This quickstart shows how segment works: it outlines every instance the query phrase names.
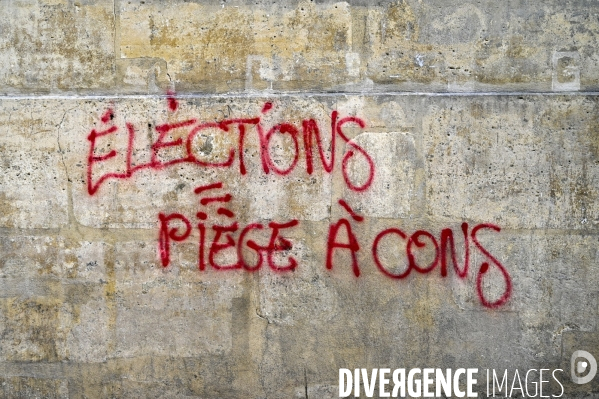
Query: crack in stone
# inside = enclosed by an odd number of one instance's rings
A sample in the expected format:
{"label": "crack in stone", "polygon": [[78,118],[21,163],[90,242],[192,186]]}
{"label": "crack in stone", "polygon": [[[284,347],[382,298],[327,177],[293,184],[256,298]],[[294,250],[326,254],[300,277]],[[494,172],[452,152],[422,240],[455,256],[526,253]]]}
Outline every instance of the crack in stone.
{"label": "crack in stone", "polygon": [[64,113],[61,120],[57,126],[57,144],[59,149],[59,153],[61,157],[61,161],[65,170],[65,174],[66,174],[68,182],[71,183],[71,180],[69,176],[65,161],[64,160],[64,152],[61,146],[60,142],[60,138],[61,128],[64,121],[67,113],[75,109],[75,107],[64,112]]}
{"label": "crack in stone", "polygon": [[258,317],[267,321],[268,324],[272,324],[272,321],[268,318],[264,316],[259,313],[258,309],[256,309],[255,312]]}
{"label": "crack in stone", "polygon": [[68,113],[76,109],[76,107],[74,107],[65,111],[60,122],[57,126],[57,143],[62,164],[64,168],[67,179],[67,215],[68,223],[72,224],[75,219],[73,207],[72,188],[72,181],[69,175],[65,160],[64,159],[64,152],[61,145],[60,141],[61,135],[61,129],[67,114]]}
{"label": "crack in stone", "polygon": [[304,369],[304,376],[305,394],[305,398],[308,399],[309,399],[308,394],[308,388],[307,375],[305,367]]}

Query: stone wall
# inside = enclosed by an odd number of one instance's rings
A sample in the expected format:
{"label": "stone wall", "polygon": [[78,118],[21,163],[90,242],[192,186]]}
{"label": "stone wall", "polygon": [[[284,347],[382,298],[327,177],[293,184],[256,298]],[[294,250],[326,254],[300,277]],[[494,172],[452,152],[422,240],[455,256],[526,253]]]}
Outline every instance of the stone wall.
{"label": "stone wall", "polygon": [[[24,0],[3,2],[0,14],[0,398],[339,398],[339,368],[479,368],[479,397],[486,397],[485,370],[508,371],[510,387],[514,370],[563,369],[559,377],[567,399],[599,396],[599,377],[581,386],[570,381],[570,356],[578,349],[599,357],[599,5],[594,1],[480,1],[460,4],[443,0],[359,1],[123,1]],[[553,379],[546,389],[558,396],[560,387]]]}

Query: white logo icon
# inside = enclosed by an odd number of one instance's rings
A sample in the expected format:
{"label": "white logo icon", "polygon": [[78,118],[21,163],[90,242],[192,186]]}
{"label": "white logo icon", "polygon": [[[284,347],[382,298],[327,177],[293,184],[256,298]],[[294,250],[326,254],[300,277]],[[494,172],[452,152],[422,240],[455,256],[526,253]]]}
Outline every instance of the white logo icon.
{"label": "white logo icon", "polygon": [[[582,350],[577,350],[572,354],[571,361],[571,377],[573,382],[577,384],[585,384],[591,381],[595,376],[597,372],[597,364],[596,360],[589,352]],[[589,367],[590,364],[590,369],[587,375],[583,377],[576,376],[577,374],[581,374],[586,371]],[[580,360],[580,358],[584,358],[585,360]]]}

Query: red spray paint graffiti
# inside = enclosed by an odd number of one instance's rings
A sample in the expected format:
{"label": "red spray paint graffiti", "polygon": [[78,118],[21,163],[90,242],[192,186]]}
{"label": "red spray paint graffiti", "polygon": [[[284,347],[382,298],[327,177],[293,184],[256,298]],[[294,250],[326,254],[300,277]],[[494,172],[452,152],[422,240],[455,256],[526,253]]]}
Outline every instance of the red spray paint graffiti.
{"label": "red spray paint graffiti", "polygon": [[[447,249],[450,250],[456,275],[462,280],[468,276],[469,259],[468,225],[463,223],[462,228],[464,235],[464,267],[460,269],[456,260],[456,251],[453,241],[453,230],[444,228],[441,233],[441,240],[442,244],[440,248],[434,235],[428,232],[419,230],[408,237],[404,232],[397,228],[391,228],[381,231],[376,237],[372,246],[372,257],[378,269],[386,276],[395,279],[404,279],[413,271],[423,274],[431,273],[440,263],[440,273],[442,277],[447,277]],[[482,277],[488,272],[490,267],[488,262],[483,262],[477,272],[476,283],[478,296],[482,304],[487,307],[494,308],[505,304],[511,295],[512,288],[511,279],[505,267],[481,245],[476,235],[481,228],[489,228],[500,232],[500,227],[489,224],[479,224],[472,229],[470,236],[477,248],[498,270],[503,276],[505,287],[503,293],[497,300],[491,301],[486,298],[482,286]],[[406,251],[408,259],[408,266],[405,271],[395,274],[389,271],[382,262],[379,256],[380,241],[390,234],[396,235],[406,242]],[[422,248],[427,245],[418,239],[420,237],[427,237],[434,247],[435,256],[433,261],[425,267],[420,266],[416,263],[414,253],[414,245],[418,248]],[[448,248],[445,244],[448,240],[451,244]]]}
{"label": "red spray paint graffiti", "polygon": [[[264,226],[259,223],[251,223],[241,229],[238,221],[234,220],[227,224],[213,224],[210,228],[214,234],[211,243],[207,246],[207,233],[208,229],[206,222],[210,214],[200,210],[196,215],[198,222],[197,226],[199,234],[198,270],[206,270],[207,263],[214,269],[221,270],[244,269],[251,272],[259,270],[266,259],[266,263],[273,271],[293,271],[298,265],[297,260],[291,256],[287,256],[287,263],[283,265],[276,263],[275,254],[292,250],[292,243],[281,234],[283,230],[293,228],[300,223],[296,220],[281,223],[273,221],[267,224],[271,232],[267,245],[260,245],[252,240],[245,240],[247,234],[254,230],[265,230]],[[170,249],[171,241],[176,242],[183,241],[189,237],[192,229],[190,219],[178,213],[167,215],[160,213],[159,252],[162,265],[166,268],[170,263]],[[200,198],[199,202],[201,206],[208,207],[214,204],[230,202],[233,197],[228,193],[224,195]],[[244,247],[254,251],[259,256],[256,265],[248,265],[244,259],[243,254]],[[226,252],[230,249],[236,256],[236,261],[224,265],[217,260],[219,253]],[[199,195],[211,190],[221,189],[223,185],[221,181],[209,185],[197,187],[194,192]],[[224,207],[218,207],[215,213],[230,219],[235,218],[235,213]],[[185,227],[182,233],[179,227],[170,225],[169,221],[177,221]],[[235,240],[234,233],[240,231],[239,237]],[[206,249],[208,249],[208,262],[206,262]]]}
{"label": "red spray paint graffiti", "polygon": [[[336,249],[346,249],[350,251],[352,262],[352,271],[356,277],[360,277],[360,271],[356,255],[360,248],[359,244],[352,230],[350,222],[346,218],[342,218],[335,224],[330,225],[327,245],[326,268],[330,270],[333,266],[333,254]],[[362,217],[355,214],[355,213],[344,200],[340,199],[339,203],[350,215],[355,220],[359,222],[363,221]],[[346,243],[337,241],[339,231],[341,227],[344,227],[348,240]]]}
{"label": "red spray paint graffiti", "polygon": [[[380,272],[387,277],[394,279],[404,279],[413,271],[422,274],[432,273],[440,265],[440,273],[441,277],[447,277],[447,251],[451,252],[451,258],[457,277],[463,280],[468,276],[470,255],[469,242],[470,237],[476,247],[488,260],[481,264],[476,275],[476,288],[479,299],[484,306],[490,308],[496,308],[505,304],[511,296],[512,288],[511,278],[504,265],[485,248],[478,239],[477,234],[481,229],[489,229],[499,232],[501,227],[490,224],[480,224],[475,226],[468,236],[468,223],[462,223],[461,227],[464,237],[464,266],[460,268],[457,261],[452,229],[448,228],[442,230],[440,236],[441,244],[440,247],[435,236],[429,232],[420,230],[408,235],[398,228],[389,228],[377,233],[371,248],[372,259]],[[342,218],[336,223],[330,225],[327,247],[326,269],[333,269],[333,254],[335,250],[344,249],[350,251],[352,262],[352,271],[356,277],[360,277],[360,269],[357,258],[357,252],[361,249],[358,240],[353,232],[351,223],[346,218]],[[405,244],[408,266],[403,272],[393,273],[383,263],[379,255],[382,239],[388,236],[398,236]],[[494,301],[488,299],[483,290],[482,279],[490,271],[491,263],[499,271],[504,281],[504,290],[500,297]],[[417,263],[415,253],[417,249],[424,249],[427,245],[427,240],[430,247],[434,248],[434,257],[430,264],[424,266]],[[339,204],[348,211],[356,222],[363,222],[363,217],[357,215],[343,200],[339,200]],[[344,227],[349,242],[338,242],[337,238],[340,227]]]}
{"label": "red spray paint graffiti", "polygon": [[[347,117],[339,119],[337,110],[331,112],[330,149],[330,161],[328,161],[321,132],[318,123],[313,119],[305,119],[300,123],[301,129],[289,122],[282,122],[267,129],[263,126],[261,117],[227,119],[216,122],[200,122],[194,118],[176,122],[156,125],[154,142],[150,146],[150,160],[133,160],[133,154],[138,150],[136,137],[138,130],[132,123],[126,123],[126,129],[121,129],[114,124],[115,111],[111,107],[100,117],[102,130],[93,129],[88,136],[89,146],[87,168],[87,190],[90,195],[94,195],[108,179],[130,179],[136,172],[146,169],[159,170],[183,163],[193,164],[205,168],[231,168],[237,159],[240,175],[248,174],[244,152],[246,136],[251,132],[255,132],[260,146],[260,163],[264,174],[287,175],[296,169],[303,149],[306,163],[306,174],[311,175],[314,171],[313,146],[317,147],[323,169],[327,173],[332,173],[335,167],[335,148],[337,136],[349,147],[342,160],[341,167],[345,183],[349,189],[358,192],[367,190],[371,186],[375,173],[375,166],[371,156],[359,145],[350,139],[344,131],[344,125],[354,125],[363,130],[366,126],[364,121],[357,117]],[[196,147],[196,138],[201,134],[210,132],[220,134],[237,134],[237,144],[229,149],[226,159],[215,162],[203,160]],[[103,154],[97,154],[98,140],[119,134],[127,134],[127,146],[124,164],[118,167],[119,171],[105,172],[96,172],[97,167],[119,155],[115,149]],[[293,144],[293,156],[287,167],[282,168],[275,163],[270,152],[271,142],[276,135],[288,136]],[[349,171],[349,161],[355,157],[361,157],[369,168],[366,180],[360,184],[352,181]],[[173,93],[169,92],[167,98],[168,110],[175,113],[178,109],[178,103]],[[165,149],[178,150],[182,155],[164,161],[161,155]],[[173,131],[184,132],[183,136],[173,140],[166,139]],[[268,113],[274,106],[268,101],[262,108],[262,114]],[[299,143],[303,139],[303,148]]]}
{"label": "red spray paint graffiti", "polygon": [[[438,237],[430,232],[421,229],[409,234],[398,228],[388,228],[379,232],[375,237],[371,246],[372,261],[383,275],[389,278],[399,280],[407,278],[413,272],[420,274],[430,274],[436,269],[440,269],[439,273],[443,278],[448,276],[448,264],[451,259],[455,275],[461,280],[466,280],[470,267],[470,240],[474,243],[475,247],[486,259],[480,266],[476,274],[476,289],[481,305],[490,308],[496,308],[505,304],[511,296],[512,285],[510,276],[503,264],[480,243],[477,235],[483,228],[499,232],[500,227],[490,224],[479,224],[470,230],[467,223],[462,223],[461,228],[464,239],[463,266],[458,265],[456,248],[451,227],[442,229]],[[292,256],[288,255],[286,265],[276,264],[275,255],[288,254],[293,248],[293,242],[282,235],[282,231],[299,226],[300,222],[296,220],[281,223],[272,221],[266,227],[260,223],[250,223],[242,228],[236,220],[226,224],[214,224],[208,228],[206,222],[209,217],[207,212],[199,211],[196,215],[198,222],[197,226],[199,235],[198,266],[199,270],[206,270],[207,265],[216,270],[242,269],[251,272],[257,271],[266,263],[272,271],[283,272],[292,271],[298,267],[298,261]],[[341,218],[335,223],[330,224],[327,238],[326,269],[330,270],[334,269],[334,254],[338,251],[347,251],[351,259],[351,269],[355,277],[360,277],[361,270],[357,254],[362,248],[354,231],[354,226],[349,218]],[[170,243],[184,241],[190,237],[192,222],[184,215],[177,213],[167,215],[159,213],[159,252],[163,267],[170,265]],[[407,264],[407,268],[400,272],[393,272],[391,265],[386,265],[379,255],[385,238],[399,239],[405,249]],[[482,279],[494,266],[504,280],[504,290],[500,297],[494,300],[488,298],[484,291]],[[199,203],[205,208],[217,203],[228,203],[233,197],[229,194],[200,198]],[[342,199],[337,201],[355,223],[361,223],[366,219],[357,213]],[[417,258],[418,252],[427,248],[433,250],[434,255],[428,264],[419,264]],[[268,232],[267,244],[259,244],[246,236],[253,232]],[[218,254],[228,250],[235,255],[235,262],[222,264],[216,259]],[[209,190],[222,189],[222,182],[195,188],[196,194],[201,194]],[[233,212],[219,206],[215,214],[232,219],[236,216]],[[251,251],[258,257],[254,265],[248,264],[244,257],[244,251]],[[208,242],[207,233],[210,229],[212,233],[212,242]],[[336,267],[344,267],[345,263]],[[206,263],[206,250],[208,254]]]}
{"label": "red spray paint graffiti", "polygon": [[[87,190],[90,195],[95,195],[106,180],[131,178],[138,170],[149,169],[158,170],[184,162],[207,168],[231,168],[237,159],[240,175],[247,174],[244,152],[245,139],[250,132],[255,132],[260,148],[259,161],[263,174],[288,175],[297,168],[303,147],[306,174],[311,175],[315,169],[315,148],[325,173],[332,173],[335,167],[335,150],[337,138],[341,139],[348,148],[341,162],[341,169],[346,187],[355,192],[364,192],[371,186],[375,175],[375,166],[371,156],[360,146],[348,138],[343,129],[347,125],[354,125],[361,129],[365,129],[365,121],[356,117],[340,117],[336,110],[332,111],[329,144],[330,150],[325,150],[325,143],[318,123],[313,119],[302,119],[301,130],[291,122],[282,122],[267,129],[263,126],[260,117],[228,119],[217,122],[199,122],[195,119],[155,125],[155,138],[149,149],[149,159],[145,162],[132,162],[136,143],[136,127],[130,123],[125,123],[125,128],[120,128],[114,123],[115,111],[111,108],[100,116],[101,128],[92,130],[87,138],[90,143],[87,160]],[[223,182],[218,182],[194,188],[200,209],[196,213],[195,227],[191,218],[180,213],[159,213],[158,254],[163,267],[171,265],[171,250],[174,244],[189,240],[196,227],[198,235],[198,269],[258,271],[266,264],[273,272],[290,272],[298,268],[298,261],[291,254],[294,242],[285,235],[301,223],[295,219],[283,222],[271,221],[267,223],[251,222],[243,226],[236,218],[236,214],[227,207],[234,198],[230,193],[222,192]],[[413,271],[418,274],[429,274],[438,269],[441,277],[448,277],[452,268],[459,280],[466,280],[470,270],[470,242],[485,259],[476,270],[476,291],[481,304],[488,308],[496,308],[505,304],[511,296],[512,290],[511,278],[504,265],[481,244],[477,235],[482,230],[501,231],[500,227],[492,224],[479,224],[470,229],[468,223],[462,223],[463,249],[463,263],[459,265],[453,229],[443,228],[438,236],[422,229],[409,234],[396,227],[385,229],[376,234],[371,245],[370,255],[375,266],[384,276],[396,280],[406,279]],[[366,219],[357,213],[344,199],[337,202],[348,215],[330,224],[326,244],[325,268],[332,271],[336,254],[345,252],[350,256],[352,273],[357,278],[362,275],[358,254],[363,247],[353,229]],[[230,134],[237,133],[237,145],[229,149],[226,159],[210,162],[202,160],[195,147],[196,137],[208,131]],[[127,145],[121,170],[95,174],[95,167],[120,155],[113,149],[97,155],[98,141],[118,134],[126,135]],[[390,250],[384,246],[385,240],[397,240],[405,250],[407,267],[402,271],[394,271],[393,265],[386,265],[380,251]],[[271,142],[276,135],[287,136],[292,142],[292,158],[286,167],[279,166],[272,158],[270,151]],[[485,292],[483,280],[494,267],[503,280],[504,288],[499,298],[490,299]],[[350,180],[349,163],[356,155],[366,161],[367,177],[361,184]],[[179,105],[173,93],[167,94],[167,105],[170,112],[177,112]],[[165,161],[160,154],[169,149],[178,149],[183,155]],[[428,263],[419,263],[419,251],[434,252]],[[269,112],[274,106],[270,101],[262,106],[261,115]],[[169,139],[172,131],[186,131],[183,137]],[[254,262],[250,264],[248,254],[253,254]],[[211,217],[218,221],[209,223]],[[346,265],[336,265],[337,269]]]}

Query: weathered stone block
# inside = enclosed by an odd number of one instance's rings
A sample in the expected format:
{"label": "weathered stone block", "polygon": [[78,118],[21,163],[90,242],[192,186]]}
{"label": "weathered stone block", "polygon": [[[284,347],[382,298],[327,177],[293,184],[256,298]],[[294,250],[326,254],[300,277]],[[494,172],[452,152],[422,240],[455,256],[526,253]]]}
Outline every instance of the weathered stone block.
{"label": "weathered stone block", "polygon": [[595,124],[596,102],[590,98],[555,98],[506,97],[489,99],[477,98],[443,100],[429,108],[429,112],[423,121],[429,213],[435,217],[472,219],[514,228],[550,228],[589,229],[597,225],[597,196],[596,183],[598,178]]}
{"label": "weathered stone block", "polygon": [[183,357],[198,356],[205,353],[226,353],[231,349],[232,330],[236,326],[231,314],[231,301],[241,295],[240,276],[228,276],[225,281],[220,281],[213,277],[206,279],[197,271],[197,259],[187,264],[187,272],[177,261],[177,266],[165,270],[157,261],[153,248],[155,244],[131,242],[117,245],[116,278],[117,311],[116,328],[116,354],[125,357],[151,355],[170,356],[174,355]]}
{"label": "weathered stone block", "polygon": [[0,32],[0,91],[5,93],[24,92],[70,92],[80,90],[104,90],[114,87],[114,24],[113,1],[101,1],[92,3],[82,2],[44,2],[40,3],[24,2],[14,3],[0,9]]}
{"label": "weathered stone block", "polygon": [[39,397],[57,399],[64,399],[69,398],[68,380],[58,379],[43,379],[27,377],[2,377],[0,380],[0,385],[2,388],[2,396],[6,398]]}
{"label": "weathered stone block", "polygon": [[55,228],[67,224],[67,191],[65,167],[60,148],[60,115],[51,113],[47,103],[12,100],[1,102],[0,126],[5,133],[0,138],[0,154],[2,162],[0,166],[0,225],[4,227],[23,228]]}

